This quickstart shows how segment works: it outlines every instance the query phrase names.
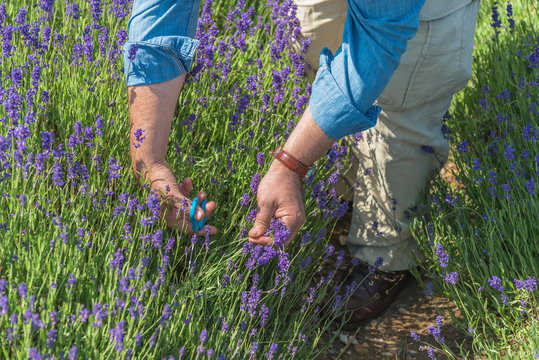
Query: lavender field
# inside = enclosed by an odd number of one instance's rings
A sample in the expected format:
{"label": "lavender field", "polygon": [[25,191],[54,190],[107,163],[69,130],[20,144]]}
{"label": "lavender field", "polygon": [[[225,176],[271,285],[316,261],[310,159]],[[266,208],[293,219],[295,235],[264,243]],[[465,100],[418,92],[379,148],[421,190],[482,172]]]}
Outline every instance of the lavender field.
{"label": "lavender field", "polygon": [[[129,150],[144,143],[144,133],[135,133],[136,142],[131,143],[123,57],[131,0],[19,0],[0,2],[0,359],[263,359],[314,358],[329,346],[320,344],[345,302],[332,280],[344,257],[328,242],[337,220],[347,212],[349,204],[338,196],[334,186],[346,168],[350,153],[344,143],[336,143],[305,181],[304,197],[307,220],[293,244],[286,248],[249,244],[247,234],[257,213],[256,194],[259,181],[271,162],[271,152],[287,138],[308,103],[310,88],[303,60],[310,40],[301,38],[293,0],[203,0],[197,32],[200,47],[178,102],[166,159],[177,178],[191,176],[195,190],[204,190],[218,205],[208,222],[219,229],[215,236],[190,236],[168,228],[160,215],[160,196],[146,184],[139,185],[131,169]],[[458,170],[458,187],[437,178],[429,195],[433,210],[413,228],[425,258],[415,272],[427,295],[443,295],[455,302],[464,316],[453,320],[469,337],[472,345],[455,354],[445,343],[440,325],[429,330],[439,346],[424,349],[435,358],[539,358],[537,283],[539,251],[538,199],[536,185],[539,166],[538,90],[539,82],[539,7],[532,1],[496,4],[486,1],[481,6],[474,57],[474,75],[467,89],[456,97],[443,127],[453,146],[453,159]],[[269,230],[279,245],[290,231],[276,219]],[[331,256],[334,269],[320,269]],[[135,58],[136,46],[125,50]]]}

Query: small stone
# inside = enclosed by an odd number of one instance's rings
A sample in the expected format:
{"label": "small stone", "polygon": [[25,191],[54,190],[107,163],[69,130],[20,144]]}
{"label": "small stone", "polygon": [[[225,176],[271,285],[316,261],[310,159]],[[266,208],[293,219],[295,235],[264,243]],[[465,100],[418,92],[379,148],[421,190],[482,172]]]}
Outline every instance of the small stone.
{"label": "small stone", "polygon": [[348,344],[348,336],[342,333],[340,334],[339,335],[339,339],[342,343],[347,344]]}
{"label": "small stone", "polygon": [[403,314],[409,314],[409,311],[407,310],[403,307],[399,307],[398,309],[398,313],[399,312]]}
{"label": "small stone", "polygon": [[342,234],[340,235],[339,236],[338,241],[341,246],[345,246],[346,245],[347,235]]}
{"label": "small stone", "polygon": [[354,350],[359,354],[366,354],[369,352],[369,348],[367,344],[365,343],[361,344],[358,343],[354,344]]}
{"label": "small stone", "polygon": [[384,327],[380,326],[376,329],[380,332],[383,333],[387,332],[386,331],[386,329]]}
{"label": "small stone", "polygon": [[355,335],[354,337],[353,335],[349,337],[349,342],[352,344],[357,344],[358,342],[356,338],[355,339]]}

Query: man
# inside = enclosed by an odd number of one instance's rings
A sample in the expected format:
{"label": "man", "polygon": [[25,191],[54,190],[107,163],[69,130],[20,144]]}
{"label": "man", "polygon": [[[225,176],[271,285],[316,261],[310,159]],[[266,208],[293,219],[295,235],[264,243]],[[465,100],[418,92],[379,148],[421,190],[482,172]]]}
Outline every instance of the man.
{"label": "man", "polygon": [[[314,41],[309,60],[315,64],[316,52],[325,45],[337,49],[335,55],[325,47],[320,53],[320,63],[308,108],[260,184],[258,192],[259,213],[248,236],[253,243],[267,244],[273,241],[264,235],[272,217],[279,217],[292,230],[287,245],[293,240],[305,219],[301,189],[301,174],[338,139],[364,130],[364,139],[357,150],[364,169],[369,168],[372,174],[362,179],[354,200],[354,214],[348,242],[351,254],[366,263],[351,279],[360,285],[348,303],[347,320],[352,326],[377,314],[388,305],[409,275],[407,269],[415,244],[409,230],[408,208],[415,205],[430,173],[447,158],[448,144],[441,131],[440,119],[448,109],[452,95],[466,84],[471,73],[471,53],[478,0],[430,0],[422,10],[424,0],[383,1],[349,0],[347,11],[343,0],[297,0],[305,35],[312,35]],[[151,181],[153,187],[160,190],[173,200],[172,210],[177,209],[192,187],[189,178],[178,184],[164,159],[170,126],[178,95],[193,58],[196,41],[194,37],[199,1],[193,0],[135,1],[129,27],[129,41],[126,45],[126,73],[129,93],[132,141],[136,129],[143,129],[147,140],[141,148],[132,148],[133,169]],[[169,211],[167,224],[191,231],[186,218],[174,219],[175,211]],[[363,269],[381,256],[385,261],[372,275]],[[136,58],[129,60],[134,43],[138,46]],[[216,207],[211,201],[207,207],[209,213]],[[202,217],[202,210],[197,208],[197,218]]]}
{"label": "man", "polygon": [[[442,131],[442,117],[448,109],[453,94],[465,86],[470,77],[474,31],[479,1],[463,0],[426,0],[424,7],[421,1],[376,1],[348,0],[348,11],[345,0],[297,0],[299,17],[304,35],[313,39],[308,59],[316,66],[316,55],[321,51],[320,64],[308,108],[283,147],[287,157],[298,160],[276,159],[262,180],[258,192],[259,213],[249,234],[250,241],[260,244],[272,243],[263,235],[272,217],[280,217],[292,230],[289,243],[304,222],[304,212],[301,194],[301,162],[308,167],[328,150],[335,140],[363,130],[363,139],[353,150],[360,164],[357,174],[358,189],[355,193],[352,222],[347,241],[351,255],[362,260],[361,265],[347,280],[347,284],[359,284],[346,305],[347,327],[354,327],[378,314],[389,305],[410,276],[409,265],[415,254],[416,244],[410,232],[410,225],[414,215],[422,211],[421,195],[432,173],[440,170],[448,155],[448,142]],[[376,264],[378,269],[372,274],[367,268]],[[376,263],[382,257],[382,266]]]}

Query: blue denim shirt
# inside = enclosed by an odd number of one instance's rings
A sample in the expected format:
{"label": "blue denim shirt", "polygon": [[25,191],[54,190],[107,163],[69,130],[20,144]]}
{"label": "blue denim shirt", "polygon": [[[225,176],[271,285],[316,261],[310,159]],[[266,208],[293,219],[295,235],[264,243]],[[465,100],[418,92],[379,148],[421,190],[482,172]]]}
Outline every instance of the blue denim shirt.
{"label": "blue denim shirt", "polygon": [[[348,13],[344,28],[343,43],[334,56],[326,47],[320,53],[320,66],[312,90],[309,106],[314,119],[324,132],[334,139],[339,139],[349,134],[365,130],[375,125],[380,108],[372,104],[383,90],[397,67],[409,39],[413,37],[419,25],[419,16],[424,0],[348,0]],[[200,0],[135,0],[131,18],[128,25],[129,39],[124,46],[124,60],[126,76],[128,86],[153,83],[172,79],[188,71],[192,63],[197,44],[194,38]],[[130,60],[130,49],[136,44],[137,54]]]}

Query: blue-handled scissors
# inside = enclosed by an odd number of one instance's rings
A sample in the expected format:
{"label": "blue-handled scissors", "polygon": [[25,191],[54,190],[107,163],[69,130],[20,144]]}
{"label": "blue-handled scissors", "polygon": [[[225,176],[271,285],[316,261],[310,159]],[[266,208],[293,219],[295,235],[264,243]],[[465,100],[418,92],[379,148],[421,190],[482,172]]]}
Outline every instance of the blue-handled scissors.
{"label": "blue-handled scissors", "polygon": [[200,201],[198,197],[195,197],[192,202],[192,204],[190,210],[190,218],[193,230],[195,231],[199,231],[203,229],[203,226],[206,220],[206,199],[202,201],[201,205],[200,205],[202,209],[204,212],[204,216],[201,220],[197,220],[195,216],[196,210],[197,205],[198,207],[199,201]]}

